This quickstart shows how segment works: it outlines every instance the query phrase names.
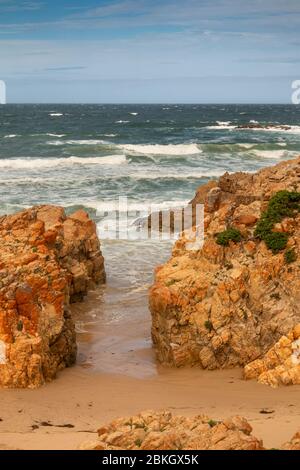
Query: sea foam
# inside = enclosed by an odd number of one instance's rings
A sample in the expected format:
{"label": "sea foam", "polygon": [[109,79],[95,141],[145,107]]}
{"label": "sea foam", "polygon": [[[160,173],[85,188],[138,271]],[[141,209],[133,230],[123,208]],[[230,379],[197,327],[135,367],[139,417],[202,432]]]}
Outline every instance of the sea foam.
{"label": "sea foam", "polygon": [[39,158],[31,159],[33,158],[5,159],[0,159],[0,168],[17,169],[31,169],[48,168],[60,166],[79,165],[118,165],[126,163],[126,155],[112,155],[100,157],[78,157],[74,156],[63,158]]}
{"label": "sea foam", "polygon": [[152,145],[144,144],[138,145],[128,144],[119,146],[125,151],[135,153],[147,155],[190,155],[202,153],[202,150],[195,144],[176,144],[162,145],[156,144]]}

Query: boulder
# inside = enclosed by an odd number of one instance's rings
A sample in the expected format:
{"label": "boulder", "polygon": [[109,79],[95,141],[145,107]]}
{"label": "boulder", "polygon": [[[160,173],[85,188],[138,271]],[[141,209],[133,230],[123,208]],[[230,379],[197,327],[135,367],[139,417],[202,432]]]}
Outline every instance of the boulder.
{"label": "boulder", "polygon": [[7,387],[37,387],[54,378],[57,371],[74,363],[76,359],[76,341],[74,323],[71,317],[69,306],[71,302],[83,299],[89,289],[100,283],[105,281],[104,261],[101,253],[95,225],[84,211],[79,211],[67,217],[62,208],[53,206],[38,206],[13,215],[0,217],[0,385]]}
{"label": "boulder", "polygon": [[246,365],[244,369],[244,375],[246,379],[257,379],[260,383],[276,387],[280,385],[291,385],[296,384],[300,385],[300,324],[299,324],[285,336],[282,336],[279,340],[263,357],[252,362]]}
{"label": "boulder", "polygon": [[283,443],[282,450],[300,450],[300,431],[298,431],[292,438],[290,441],[284,444]]}
{"label": "boulder", "polygon": [[93,442],[84,443],[81,447],[82,450],[263,450],[262,441],[251,435],[252,428],[244,418],[237,416],[224,420],[216,421],[202,415],[191,417],[173,416],[171,412],[165,410],[158,412],[146,411],[134,416],[116,419],[109,424],[102,426],[98,431],[98,439]]}

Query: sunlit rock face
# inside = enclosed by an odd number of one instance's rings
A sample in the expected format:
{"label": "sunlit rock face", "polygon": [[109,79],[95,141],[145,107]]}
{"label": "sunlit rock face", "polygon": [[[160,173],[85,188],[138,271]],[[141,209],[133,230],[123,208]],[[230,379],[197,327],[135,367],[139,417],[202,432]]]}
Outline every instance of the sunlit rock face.
{"label": "sunlit rock face", "polygon": [[102,426],[98,431],[98,440],[81,445],[81,450],[119,450],[123,449],[130,450],[263,450],[262,441],[251,435],[252,428],[244,418],[237,416],[220,421],[214,421],[202,415],[192,417],[176,416],[166,410],[157,412],[153,411],[145,411],[135,416],[119,418],[106,425]]}
{"label": "sunlit rock face", "polygon": [[[213,184],[200,187],[191,204],[203,203],[205,207],[205,237],[203,247],[196,251],[190,251],[184,233],[175,245],[170,260],[164,265],[157,268],[154,284],[150,290],[150,308],[152,316],[152,335],[158,358],[163,363],[175,366],[194,365],[209,369],[243,366],[265,354],[280,338],[294,328],[300,321],[300,214],[296,211],[291,217],[283,217],[273,228],[274,232],[285,234],[288,240],[285,249],[274,252],[254,233],[258,222],[272,199],[279,191],[300,192],[300,157],[260,171],[254,174],[240,173],[226,174]],[[228,229],[239,235],[235,240],[227,240],[217,235],[223,233],[228,234]]]}
{"label": "sunlit rock face", "polygon": [[69,306],[71,302],[83,299],[88,290],[105,281],[104,261],[101,253],[95,225],[85,212],[80,210],[67,217],[62,207],[50,206],[38,206],[13,215],[0,217],[0,385],[8,387],[37,387],[54,378],[57,371],[74,363],[76,359],[76,341],[74,323],[70,315]]}

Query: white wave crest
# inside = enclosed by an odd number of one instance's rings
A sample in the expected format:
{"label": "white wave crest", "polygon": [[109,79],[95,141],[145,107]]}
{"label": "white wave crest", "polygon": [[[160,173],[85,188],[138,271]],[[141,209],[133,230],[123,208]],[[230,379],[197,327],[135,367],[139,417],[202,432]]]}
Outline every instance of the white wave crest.
{"label": "white wave crest", "polygon": [[198,172],[192,172],[188,173],[180,172],[157,173],[151,172],[153,173],[141,172],[130,176],[130,178],[137,180],[150,179],[148,180],[169,179],[175,179],[180,180],[191,179],[191,178],[195,179],[219,177],[223,175],[226,171],[225,169],[217,170],[207,170],[203,169],[202,171]]}
{"label": "white wave crest", "polygon": [[231,130],[236,129],[236,126],[232,125],[225,123],[227,124],[221,124],[209,126],[206,127],[206,129],[213,130],[223,130],[221,129]]}
{"label": "white wave crest", "polygon": [[226,127],[230,126],[231,122],[232,121],[217,121],[215,122],[219,125],[217,126],[226,126]]}
{"label": "white wave crest", "polygon": [[202,153],[202,150],[195,144],[177,144],[161,145],[157,144],[151,145],[144,144],[138,145],[126,144],[128,145],[122,145],[120,146],[123,150],[137,154],[148,155],[190,155]]}
{"label": "white wave crest", "polygon": [[288,152],[285,150],[253,150],[252,153],[256,156],[262,158],[279,159],[285,157],[292,157],[297,155],[299,153],[297,152]]}
{"label": "white wave crest", "polygon": [[31,159],[33,158],[11,159],[0,159],[0,168],[15,169],[33,169],[48,168],[60,166],[79,165],[118,165],[126,163],[126,155],[110,155],[109,156],[97,157],[85,157],[87,158],[73,156],[65,158],[39,158]]}
{"label": "white wave crest", "polygon": [[18,135],[16,134],[8,134],[10,135],[5,135],[4,137],[5,139],[18,137]]}
{"label": "white wave crest", "polygon": [[54,117],[58,117],[63,116],[63,113],[49,113],[49,116]]}
{"label": "white wave crest", "polygon": [[51,137],[54,137],[61,138],[65,136],[65,134],[61,134],[49,133],[44,134]]}
{"label": "white wave crest", "polygon": [[189,202],[189,200],[176,200],[160,202],[153,202],[153,200],[147,200],[139,202],[132,200],[122,200],[108,201],[96,201],[85,202],[85,205],[89,208],[95,209],[101,212],[120,210],[121,211],[147,211],[151,207],[151,212],[154,210],[165,210],[173,208],[181,208],[186,206]]}
{"label": "white wave crest", "polygon": [[254,144],[246,143],[239,143],[238,146],[245,149],[250,149],[254,147]]}
{"label": "white wave crest", "polygon": [[87,139],[85,140],[71,140],[61,141],[63,140],[49,141],[45,143],[48,145],[60,146],[65,145],[108,145],[110,144],[106,141],[97,139]]}

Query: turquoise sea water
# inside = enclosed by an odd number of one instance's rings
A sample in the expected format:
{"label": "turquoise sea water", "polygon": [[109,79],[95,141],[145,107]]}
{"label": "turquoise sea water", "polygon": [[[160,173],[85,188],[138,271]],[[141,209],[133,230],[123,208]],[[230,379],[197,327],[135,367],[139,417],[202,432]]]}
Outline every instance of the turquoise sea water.
{"label": "turquoise sea water", "polygon": [[[250,172],[300,153],[300,107],[284,105],[139,105],[7,105],[0,107],[0,177],[1,190],[0,212],[11,212],[33,204],[48,203],[60,204],[71,209],[82,205],[93,213],[107,201],[113,201],[119,196],[127,196],[130,203],[135,204],[140,202],[183,203],[192,198],[195,190],[200,184],[227,171],[245,170]],[[256,129],[247,130],[237,129],[236,126],[248,123],[257,124],[288,125],[293,126],[288,130],[281,130],[275,127],[266,130]]]}

